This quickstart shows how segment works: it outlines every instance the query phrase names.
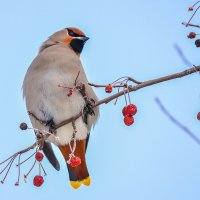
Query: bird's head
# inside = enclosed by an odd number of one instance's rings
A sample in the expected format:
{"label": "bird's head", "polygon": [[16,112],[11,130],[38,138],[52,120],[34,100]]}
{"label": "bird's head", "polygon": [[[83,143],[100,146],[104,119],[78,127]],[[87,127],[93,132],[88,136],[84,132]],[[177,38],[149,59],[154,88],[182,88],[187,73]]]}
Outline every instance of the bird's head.
{"label": "bird's head", "polygon": [[79,54],[81,53],[86,42],[86,41],[90,38],[86,36],[82,31],[78,29],[73,27],[69,27],[59,31],[50,36],[48,40],[44,42],[40,49],[40,52],[46,48],[50,46],[55,45],[61,43],[65,45],[70,47],[75,53]]}

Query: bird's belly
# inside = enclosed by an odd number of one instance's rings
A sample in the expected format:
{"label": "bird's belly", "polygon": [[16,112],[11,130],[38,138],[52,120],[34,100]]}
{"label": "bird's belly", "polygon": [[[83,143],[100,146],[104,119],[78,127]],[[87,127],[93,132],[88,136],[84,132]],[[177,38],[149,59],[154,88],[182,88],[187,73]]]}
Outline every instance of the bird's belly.
{"label": "bird's belly", "polygon": [[[29,91],[29,100],[27,105],[27,109],[32,112],[40,119],[44,121],[53,120],[55,124],[57,124],[67,119],[72,117],[81,112],[85,104],[84,100],[81,95],[78,91],[74,91],[72,95],[68,97],[67,94],[67,89],[58,87],[58,84],[63,83],[67,84],[68,82],[69,87],[73,87],[73,83],[74,79],[69,76],[62,77],[53,75],[55,77],[48,76],[47,78],[43,77],[43,80],[32,84],[35,86],[30,89],[35,91]],[[68,143],[73,133],[72,123],[63,126],[57,130],[57,135],[59,139],[57,142],[54,137],[50,137],[47,141],[52,142],[56,144],[63,145]],[[87,137],[88,131],[86,124],[83,121],[81,117],[74,122],[77,128],[77,139],[84,139]],[[33,125],[37,126],[38,123],[34,123],[32,120]],[[34,127],[37,128],[42,128],[40,127]]]}

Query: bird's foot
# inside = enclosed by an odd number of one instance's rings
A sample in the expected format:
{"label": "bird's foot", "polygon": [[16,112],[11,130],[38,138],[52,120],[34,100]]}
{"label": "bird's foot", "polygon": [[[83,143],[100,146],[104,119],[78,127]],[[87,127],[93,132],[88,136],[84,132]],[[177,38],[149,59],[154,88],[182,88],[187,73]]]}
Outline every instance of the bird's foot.
{"label": "bird's foot", "polygon": [[54,123],[53,119],[51,119],[46,122],[46,126],[49,126],[49,132],[55,135],[56,133],[55,123]]}
{"label": "bird's foot", "polygon": [[92,115],[96,115],[95,114],[93,107],[95,105],[95,101],[94,100],[90,98],[91,99],[87,98],[85,100],[86,104],[83,111],[85,113],[88,115],[88,114],[92,116]]}

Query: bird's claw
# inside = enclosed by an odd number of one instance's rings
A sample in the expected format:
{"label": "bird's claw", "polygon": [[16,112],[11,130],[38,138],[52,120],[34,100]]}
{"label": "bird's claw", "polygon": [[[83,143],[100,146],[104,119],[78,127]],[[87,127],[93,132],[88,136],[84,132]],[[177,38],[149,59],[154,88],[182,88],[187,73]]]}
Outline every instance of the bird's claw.
{"label": "bird's claw", "polygon": [[88,101],[87,99],[86,104],[83,111],[85,115],[86,113],[88,116],[88,114],[92,116],[93,115],[95,115],[95,113],[93,109],[93,106],[95,102],[93,104],[93,101],[89,100]]}
{"label": "bird's claw", "polygon": [[55,135],[56,133],[55,123],[54,123],[53,119],[51,119],[46,122],[46,126],[49,126],[49,132]]}

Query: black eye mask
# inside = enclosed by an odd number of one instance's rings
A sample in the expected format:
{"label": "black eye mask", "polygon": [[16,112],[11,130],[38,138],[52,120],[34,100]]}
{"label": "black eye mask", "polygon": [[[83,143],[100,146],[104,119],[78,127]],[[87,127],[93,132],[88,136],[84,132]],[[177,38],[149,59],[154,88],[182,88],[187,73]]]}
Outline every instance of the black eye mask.
{"label": "black eye mask", "polygon": [[67,29],[69,35],[73,37],[82,37],[86,35],[80,35],[76,33],[70,29]]}

